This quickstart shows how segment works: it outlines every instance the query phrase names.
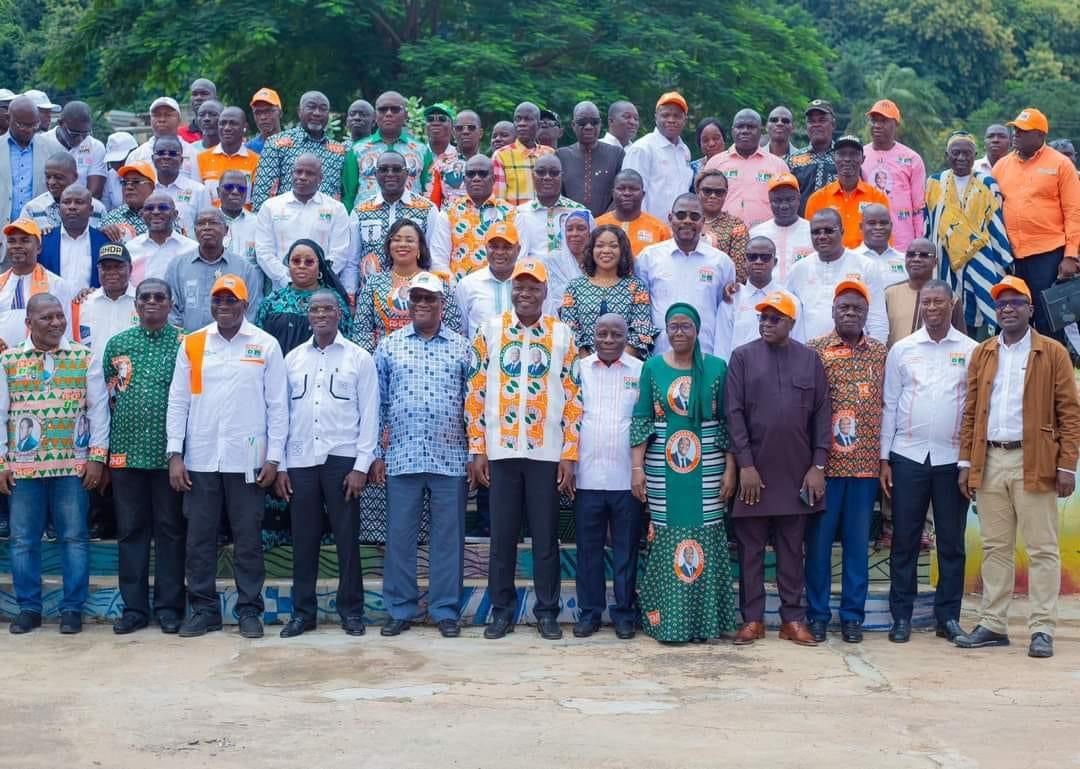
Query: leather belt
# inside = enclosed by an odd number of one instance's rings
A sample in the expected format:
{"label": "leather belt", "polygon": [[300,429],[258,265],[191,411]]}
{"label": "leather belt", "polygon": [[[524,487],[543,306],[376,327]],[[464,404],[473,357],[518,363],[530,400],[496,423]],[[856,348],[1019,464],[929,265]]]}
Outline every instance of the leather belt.
{"label": "leather belt", "polygon": [[987,445],[991,447],[1006,450],[1015,450],[1023,448],[1023,441],[1011,441],[1007,442],[995,441],[987,441]]}

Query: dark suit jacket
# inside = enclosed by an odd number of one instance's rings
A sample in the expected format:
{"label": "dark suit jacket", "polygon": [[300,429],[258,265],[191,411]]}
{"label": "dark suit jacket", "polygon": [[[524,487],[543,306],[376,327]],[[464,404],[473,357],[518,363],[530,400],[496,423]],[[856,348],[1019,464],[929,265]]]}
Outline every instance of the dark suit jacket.
{"label": "dark suit jacket", "polygon": [[[38,261],[43,267],[64,278],[70,278],[61,273],[60,246],[60,238],[62,226],[53,228],[42,240],[42,249]],[[101,247],[110,242],[101,230],[91,227],[90,231],[91,269],[91,289],[100,287],[98,271],[98,254]],[[72,287],[77,289],[82,287]]]}
{"label": "dark suit jacket", "polygon": [[566,147],[559,148],[556,153],[562,163],[563,195],[586,206],[596,218],[612,208],[614,179],[621,169],[624,154],[623,149],[598,141],[592,151],[590,175],[591,179],[590,194],[586,196],[585,175],[586,166],[585,155],[579,143]]}

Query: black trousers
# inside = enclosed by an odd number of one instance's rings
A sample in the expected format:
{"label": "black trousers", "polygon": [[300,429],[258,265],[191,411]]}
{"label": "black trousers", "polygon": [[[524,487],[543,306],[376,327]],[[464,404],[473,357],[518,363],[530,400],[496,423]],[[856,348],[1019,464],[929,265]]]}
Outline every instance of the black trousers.
{"label": "black trousers", "polygon": [[364,595],[360,554],[358,542],[359,528],[359,511],[358,500],[345,501],[343,486],[346,475],[353,469],[354,459],[349,457],[329,456],[323,465],[303,468],[288,468],[288,474],[293,490],[293,497],[290,504],[290,514],[293,543],[293,561],[292,616],[317,622],[316,582],[318,577],[320,545],[323,532],[323,509],[329,519],[336,544],[339,572],[336,606],[341,619],[362,617],[364,612]]}
{"label": "black trousers", "polygon": [[1070,349],[1063,332],[1052,332],[1042,293],[1056,282],[1058,269],[1064,256],[1064,246],[1052,251],[1015,259],[1013,263],[1014,273],[1026,282],[1031,292],[1035,311],[1033,321],[1036,330],[1041,334],[1052,337]]}
{"label": "black trousers", "polygon": [[517,548],[523,520],[527,520],[531,534],[534,572],[533,576],[536,599],[534,613],[537,618],[558,616],[560,591],[560,563],[558,543],[559,496],[557,490],[558,463],[521,459],[503,459],[490,462],[490,496],[491,528],[488,590],[494,616],[513,616],[516,608],[515,578],[517,558]]}
{"label": "black trousers", "polygon": [[119,589],[124,602],[124,612],[150,617],[149,588],[150,547],[152,538],[155,558],[154,585],[154,611],[158,616],[171,615],[177,618],[184,616],[186,599],[184,588],[185,540],[185,523],[182,512],[182,496],[171,488],[167,470],[111,469],[112,499],[117,521]]}
{"label": "black trousers", "polygon": [[893,541],[890,557],[890,609],[893,619],[911,619],[917,588],[917,566],[920,549],[920,542],[929,504],[933,504],[939,578],[935,595],[935,616],[938,626],[950,620],[959,620],[963,595],[965,560],[965,532],[968,503],[959,490],[957,464],[931,466],[928,459],[920,464],[892,452],[890,459],[893,476],[892,506],[893,518]]}
{"label": "black trousers", "polygon": [[261,541],[261,525],[265,502],[265,490],[252,483],[246,483],[244,473],[189,472],[193,488],[184,495],[183,508],[188,524],[186,562],[189,598],[193,611],[220,616],[220,603],[216,589],[217,547],[218,524],[223,510],[227,514],[233,537],[234,557],[233,561],[235,582],[238,593],[237,616],[262,615],[264,608],[262,593],[265,575]]}
{"label": "black trousers", "polygon": [[613,623],[636,620],[638,613],[636,597],[638,546],[641,535],[641,519],[642,505],[629,490],[579,490],[575,493],[574,506],[578,564],[576,578],[577,600],[581,618],[599,623],[604,609],[608,608],[604,569],[605,541],[610,528],[613,559],[613,584],[615,604],[610,607],[610,617]]}
{"label": "black trousers", "polygon": [[740,567],[740,606],[743,622],[763,622],[766,603],[766,594],[764,580],[764,559],[771,524],[773,528],[776,565],[777,585],[781,603],[780,614],[782,622],[805,621],[806,612],[803,597],[805,582],[804,559],[804,541],[808,515],[736,517],[734,521]]}

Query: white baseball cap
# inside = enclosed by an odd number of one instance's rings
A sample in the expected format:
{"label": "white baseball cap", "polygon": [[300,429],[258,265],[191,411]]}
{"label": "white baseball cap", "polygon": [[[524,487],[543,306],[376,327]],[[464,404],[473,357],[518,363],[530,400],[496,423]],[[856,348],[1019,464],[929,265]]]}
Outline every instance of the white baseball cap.
{"label": "white baseball cap", "polygon": [[109,135],[106,145],[106,149],[105,162],[121,162],[125,161],[129,153],[139,145],[133,135],[127,132],[117,132]]}
{"label": "white baseball cap", "polygon": [[428,291],[432,293],[441,294],[444,290],[444,285],[442,280],[434,274],[425,271],[415,274],[408,284],[410,292],[414,289],[420,289]]}
{"label": "white baseball cap", "polygon": [[60,105],[52,103],[45,92],[37,89],[32,89],[26,91],[23,95],[30,99],[38,109],[44,109],[52,111],[61,111]]}
{"label": "white baseball cap", "polygon": [[0,103],[4,103],[12,101],[15,98],[16,94],[9,89],[5,88],[0,88]]}
{"label": "white baseball cap", "polygon": [[155,109],[161,106],[167,106],[180,114],[181,112],[180,106],[176,100],[170,97],[158,97],[151,103],[149,111],[152,113]]}

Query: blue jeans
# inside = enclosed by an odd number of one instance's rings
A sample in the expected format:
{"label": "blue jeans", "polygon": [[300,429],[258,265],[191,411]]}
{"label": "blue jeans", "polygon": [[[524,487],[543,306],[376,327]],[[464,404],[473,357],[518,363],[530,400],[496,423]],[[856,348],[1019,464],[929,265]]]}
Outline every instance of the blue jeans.
{"label": "blue jeans", "polygon": [[578,558],[576,584],[579,618],[600,623],[603,611],[607,604],[604,571],[605,540],[610,526],[613,552],[613,581],[615,604],[610,607],[611,622],[632,621],[637,618],[636,597],[636,582],[638,551],[641,529],[641,503],[628,491],[585,490],[579,489],[575,495],[574,503]]}
{"label": "blue jeans", "polygon": [[41,557],[41,540],[50,514],[56,528],[61,551],[64,595],[60,606],[61,612],[81,612],[88,596],[89,579],[88,496],[78,476],[38,479],[18,479],[10,498],[11,538],[11,564],[16,597],[20,610],[38,614],[42,614]]}
{"label": "blue jeans", "polygon": [[842,591],[840,609],[840,622],[863,622],[865,615],[865,605],[868,589],[868,548],[873,508],[879,486],[879,478],[835,478],[829,477],[826,486],[826,510],[811,517],[807,528],[805,573],[807,602],[807,620],[812,621],[831,621],[830,599],[832,576],[831,572],[832,546],[839,529],[842,546]]}
{"label": "blue jeans", "polygon": [[419,528],[425,491],[430,495],[431,517],[429,558],[428,614],[434,622],[459,619],[463,581],[465,503],[467,494],[465,477],[425,473],[414,473],[387,476],[388,515],[383,591],[385,607],[391,618],[397,620],[412,620],[418,616],[419,592],[417,581],[417,557]]}

